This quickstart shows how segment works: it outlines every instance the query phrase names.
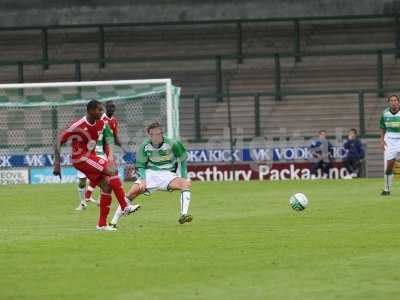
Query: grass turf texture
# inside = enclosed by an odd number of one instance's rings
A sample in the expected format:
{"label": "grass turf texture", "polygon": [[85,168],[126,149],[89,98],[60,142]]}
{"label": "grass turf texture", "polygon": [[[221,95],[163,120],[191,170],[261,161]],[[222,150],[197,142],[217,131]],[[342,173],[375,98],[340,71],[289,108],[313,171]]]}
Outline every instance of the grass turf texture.
{"label": "grass turf texture", "polygon": [[[0,187],[1,232],[0,247],[0,299],[238,299],[394,299],[400,296],[400,191],[397,187],[391,197],[380,197],[382,181],[381,180],[200,183],[194,183],[191,209],[195,220],[190,224],[178,225],[179,193],[157,193],[150,197],[139,198],[143,208],[137,215],[123,218],[118,232],[98,232],[94,230],[98,214],[94,205],[83,212],[73,211],[77,204],[77,193],[75,185],[53,185]],[[296,192],[304,192],[310,199],[309,207],[304,212],[296,212],[288,207],[289,196]]]}

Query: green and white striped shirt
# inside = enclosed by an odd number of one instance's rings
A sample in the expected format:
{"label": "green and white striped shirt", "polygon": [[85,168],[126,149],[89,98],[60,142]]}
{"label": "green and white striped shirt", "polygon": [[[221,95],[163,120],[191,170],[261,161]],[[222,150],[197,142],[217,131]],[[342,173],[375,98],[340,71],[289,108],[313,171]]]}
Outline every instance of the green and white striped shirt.
{"label": "green and white striped shirt", "polygon": [[390,110],[390,108],[386,108],[383,112],[381,116],[380,123],[380,128],[386,131],[386,136],[389,138],[393,138],[400,139],[400,111],[395,114],[393,114]]}
{"label": "green and white striped shirt", "polygon": [[158,171],[162,170],[166,170],[174,172],[177,168],[179,162],[180,166],[179,172],[181,177],[186,178],[187,176],[187,152],[185,148],[181,142],[177,140],[173,140],[163,136],[163,143],[158,147],[153,146],[150,139],[146,139],[141,145],[138,150],[136,154],[136,167],[141,178],[145,179],[146,169],[149,169]]}

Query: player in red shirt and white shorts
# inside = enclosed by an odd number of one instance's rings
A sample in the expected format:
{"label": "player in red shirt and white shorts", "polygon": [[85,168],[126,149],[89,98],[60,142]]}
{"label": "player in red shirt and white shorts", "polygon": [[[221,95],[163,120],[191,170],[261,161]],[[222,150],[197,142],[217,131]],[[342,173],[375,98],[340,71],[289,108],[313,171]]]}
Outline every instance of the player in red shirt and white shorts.
{"label": "player in red shirt and white shorts", "polygon": [[[124,150],[122,144],[119,138],[119,126],[117,118],[116,119],[114,115],[116,108],[114,101],[110,100],[105,102],[105,106],[106,112],[101,116],[101,120],[102,120],[108,124],[113,134],[114,138],[114,144],[120,147],[124,153]],[[92,194],[96,187],[96,185],[90,181],[86,189],[86,176],[83,172],[78,172],[79,184],[78,189],[80,196],[80,204],[76,210],[81,210],[86,208],[86,203],[90,202],[98,204],[98,202],[92,198]]]}
{"label": "player in red shirt and white shorts", "polygon": [[115,166],[109,163],[104,159],[96,155],[95,150],[97,141],[102,132],[105,123],[101,119],[103,108],[101,102],[92,99],[87,105],[87,112],[86,116],[75,122],[65,130],[61,134],[59,142],[55,147],[54,175],[61,176],[60,152],[61,146],[70,140],[72,147],[72,163],[75,168],[85,174],[88,179],[95,185],[99,185],[102,191],[100,198],[100,216],[96,229],[100,230],[112,231],[116,229],[107,225],[107,218],[112,200],[111,191],[115,194],[121,207],[126,215],[134,213],[141,205],[132,205],[128,203],[127,199]]}

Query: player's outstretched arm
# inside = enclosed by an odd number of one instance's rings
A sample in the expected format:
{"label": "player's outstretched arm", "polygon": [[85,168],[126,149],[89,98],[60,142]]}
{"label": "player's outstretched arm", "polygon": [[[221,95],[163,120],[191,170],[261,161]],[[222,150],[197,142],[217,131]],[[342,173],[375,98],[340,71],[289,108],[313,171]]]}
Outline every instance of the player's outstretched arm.
{"label": "player's outstretched arm", "polygon": [[187,151],[182,142],[178,141],[177,140],[174,144],[172,150],[173,148],[174,155],[179,159],[180,165],[179,163],[180,171],[179,169],[181,178],[187,178],[187,157],[188,159]]}
{"label": "player's outstretched arm", "polygon": [[145,145],[146,144],[141,144],[137,152],[136,161],[135,165],[137,172],[138,177],[139,175],[139,180],[144,183],[146,179],[146,168],[148,160],[148,157],[147,157],[144,149]]}
{"label": "player's outstretched arm", "polygon": [[54,164],[53,173],[55,176],[59,176],[61,179],[61,165],[60,150],[61,146],[65,143],[65,135],[62,135],[59,141],[57,140],[54,145]]}
{"label": "player's outstretched arm", "polygon": [[54,163],[53,174],[56,176],[60,176],[60,180],[61,178],[61,165],[60,150],[61,148],[73,134],[73,129],[72,131],[71,127],[66,130],[61,132],[59,139],[56,140],[54,146]]}
{"label": "player's outstretched arm", "polygon": [[61,169],[60,156],[60,152],[59,147],[57,142],[54,147],[54,163],[53,174],[56,176],[61,176]]}
{"label": "player's outstretched arm", "polygon": [[187,173],[188,175],[187,168],[187,160],[185,160],[180,162],[180,173],[181,177],[187,179]]}

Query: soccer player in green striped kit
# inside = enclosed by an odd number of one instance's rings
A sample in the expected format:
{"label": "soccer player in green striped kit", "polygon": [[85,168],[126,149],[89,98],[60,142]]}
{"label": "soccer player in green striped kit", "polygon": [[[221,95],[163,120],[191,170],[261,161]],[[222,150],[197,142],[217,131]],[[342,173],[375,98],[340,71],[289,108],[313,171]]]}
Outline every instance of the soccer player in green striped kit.
{"label": "soccer player in green striped kit", "polygon": [[381,132],[380,137],[380,144],[381,148],[384,152],[385,166],[384,185],[384,189],[381,194],[382,196],[386,196],[390,195],[393,179],[393,170],[395,163],[397,154],[400,153],[400,100],[399,96],[395,95],[391,95],[388,99],[389,107],[384,110],[381,117],[380,122],[380,128]]}
{"label": "soccer player in green striped kit", "polygon": [[[163,190],[168,191],[177,190],[181,190],[180,201],[180,216],[178,222],[181,224],[192,221],[192,216],[188,213],[191,196],[191,181],[187,177],[187,151],[180,141],[170,139],[163,135],[162,127],[158,122],[150,124],[146,129],[149,138],[144,141],[139,148],[136,154],[136,167],[139,178],[133,185],[127,195],[130,200],[132,200],[141,194],[149,194],[157,190]],[[122,214],[122,210],[119,206],[109,226],[116,227],[119,219]]]}

